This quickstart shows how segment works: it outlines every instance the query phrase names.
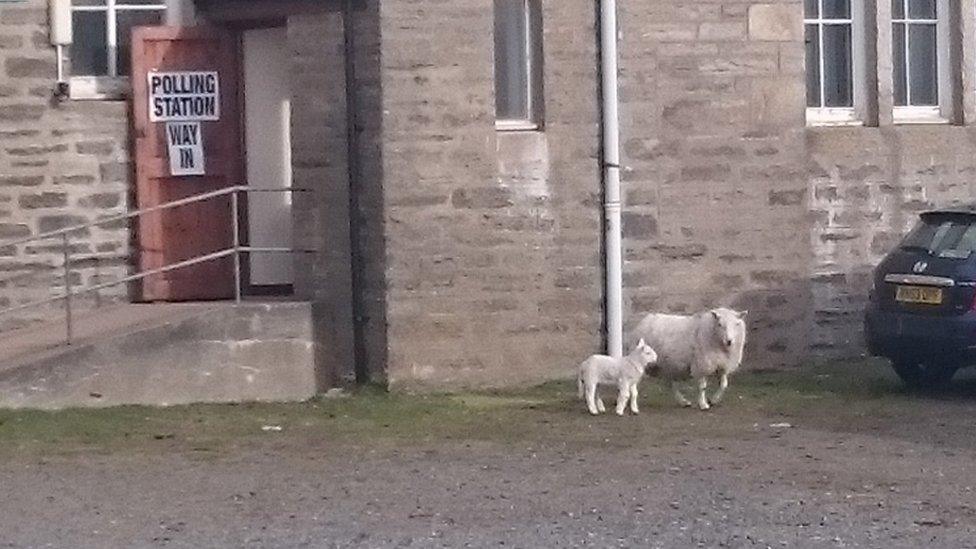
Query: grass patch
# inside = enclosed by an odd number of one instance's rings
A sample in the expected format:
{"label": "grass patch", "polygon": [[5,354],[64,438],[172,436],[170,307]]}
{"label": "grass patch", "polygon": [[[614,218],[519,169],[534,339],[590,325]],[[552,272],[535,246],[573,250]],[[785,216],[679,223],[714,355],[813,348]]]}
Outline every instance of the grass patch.
{"label": "grass patch", "polygon": [[[260,444],[300,443],[332,447],[338,445],[397,445],[438,441],[505,441],[525,440],[588,444],[615,435],[625,436],[631,424],[610,417],[590,418],[576,397],[576,384],[566,380],[520,390],[428,395],[393,394],[368,386],[342,398],[319,398],[305,403],[281,404],[199,405],[164,408],[122,407],[107,409],[75,409],[56,412],[26,411],[0,411],[0,455],[38,456],[90,452],[98,453],[179,451],[206,458],[235,448]],[[865,361],[821,364],[786,372],[744,373],[734,378],[725,409],[717,414],[799,416],[824,413],[841,421],[844,414],[865,415],[925,405],[925,398],[905,391],[883,363]],[[677,408],[659,382],[645,382],[641,398],[644,412],[670,421],[642,422],[642,429],[679,429],[684,422],[693,422],[702,416]],[[976,378],[962,383],[956,392],[934,398],[968,398],[976,396]],[[614,401],[612,389],[603,394],[608,405]]]}
{"label": "grass patch", "polygon": [[525,409],[539,405],[540,400],[499,394],[427,395],[391,394],[367,387],[344,398],[330,399],[319,398],[305,403],[271,404],[262,403],[198,405],[155,408],[133,406],[102,409],[74,409],[54,412],[40,411],[0,411],[0,454],[67,454],[79,452],[111,453],[124,450],[149,452],[166,449],[200,452],[219,452],[259,441],[266,442],[280,438],[318,440],[330,444],[381,444],[384,440],[399,443],[428,441],[438,439],[505,439],[522,432],[511,420]]}

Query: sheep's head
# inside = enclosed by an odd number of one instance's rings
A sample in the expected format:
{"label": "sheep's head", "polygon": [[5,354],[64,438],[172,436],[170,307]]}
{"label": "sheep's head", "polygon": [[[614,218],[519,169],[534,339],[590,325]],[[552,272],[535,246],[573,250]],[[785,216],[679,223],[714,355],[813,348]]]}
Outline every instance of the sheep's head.
{"label": "sheep's head", "polygon": [[645,367],[657,362],[658,356],[655,350],[645,342],[645,341],[642,337],[638,343],[633,352],[640,364]]}
{"label": "sheep's head", "polygon": [[710,311],[714,321],[713,325],[715,337],[723,350],[727,351],[731,350],[736,340],[745,331],[745,318],[747,311],[740,312],[724,308],[718,308]]}

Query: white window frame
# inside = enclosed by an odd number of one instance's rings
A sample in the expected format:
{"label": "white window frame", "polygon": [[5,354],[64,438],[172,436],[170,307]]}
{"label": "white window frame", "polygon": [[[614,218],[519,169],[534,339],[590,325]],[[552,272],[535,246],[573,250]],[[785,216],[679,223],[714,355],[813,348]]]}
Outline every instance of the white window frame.
{"label": "white window frame", "polygon": [[541,89],[541,66],[536,65],[542,63],[539,53],[541,49],[541,24],[536,21],[536,17],[541,17],[541,13],[537,13],[539,8],[533,6],[534,0],[521,0],[525,23],[525,65],[527,86],[526,86],[528,119],[509,119],[497,118],[497,112],[495,126],[497,131],[533,131],[541,129],[542,110],[541,105],[542,98]]}
{"label": "white window frame", "polygon": [[[819,75],[821,107],[806,107],[806,119],[809,126],[852,126],[863,125],[866,117],[866,108],[868,99],[866,87],[863,83],[866,69],[866,44],[865,35],[866,15],[863,0],[850,0],[850,19],[824,18],[823,0],[817,0],[819,10],[818,17],[808,18],[804,15],[804,35],[807,25],[816,25],[818,30],[819,48]],[[823,45],[824,29],[828,25],[849,25],[851,29],[851,51],[852,107],[831,107],[823,106],[825,91],[825,70]]]}
{"label": "white window frame", "polygon": [[906,99],[911,103],[908,31],[909,25],[927,24],[936,26],[936,48],[938,105],[917,105],[893,106],[893,122],[897,124],[948,124],[952,116],[952,86],[950,8],[950,0],[936,0],[936,19],[921,19],[911,18],[908,11],[908,1],[902,0],[904,4],[904,17],[896,19],[893,14],[889,31],[893,37],[895,24],[905,24],[905,46]]}
{"label": "white window frame", "polygon": [[126,4],[124,0],[105,0],[105,5],[71,5],[72,16],[75,12],[104,12],[106,17],[106,33],[107,75],[71,75],[69,79],[70,98],[77,100],[110,100],[123,98],[130,88],[130,77],[118,75],[118,38],[117,17],[119,12],[130,11],[147,11],[162,12],[164,20],[169,6],[167,0],[158,0],[151,4]]}

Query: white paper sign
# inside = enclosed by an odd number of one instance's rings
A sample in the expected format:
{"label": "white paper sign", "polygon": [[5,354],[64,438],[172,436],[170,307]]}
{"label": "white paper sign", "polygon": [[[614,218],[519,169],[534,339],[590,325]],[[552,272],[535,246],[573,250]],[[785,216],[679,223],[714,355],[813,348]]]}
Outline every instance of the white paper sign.
{"label": "white paper sign", "polygon": [[171,175],[175,176],[196,175],[205,175],[205,160],[200,122],[170,122],[166,124],[166,131]]}
{"label": "white paper sign", "polygon": [[149,98],[149,118],[151,122],[187,121],[192,120],[217,121],[220,117],[220,98],[218,73],[214,71],[186,71],[184,72],[151,72],[147,73]]}

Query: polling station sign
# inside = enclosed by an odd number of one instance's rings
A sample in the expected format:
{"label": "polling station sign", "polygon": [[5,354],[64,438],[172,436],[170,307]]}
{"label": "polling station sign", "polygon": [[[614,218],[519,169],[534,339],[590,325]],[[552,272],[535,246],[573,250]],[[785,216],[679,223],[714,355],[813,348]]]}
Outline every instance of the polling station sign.
{"label": "polling station sign", "polygon": [[151,122],[204,121],[217,121],[220,117],[219,77],[217,71],[183,71],[181,72],[151,72],[147,73],[149,97],[149,118]]}
{"label": "polling station sign", "polygon": [[191,122],[167,122],[166,131],[171,176],[199,175],[205,175],[205,161],[202,135],[200,122],[195,121]]}

